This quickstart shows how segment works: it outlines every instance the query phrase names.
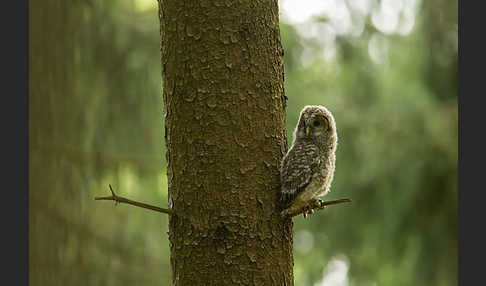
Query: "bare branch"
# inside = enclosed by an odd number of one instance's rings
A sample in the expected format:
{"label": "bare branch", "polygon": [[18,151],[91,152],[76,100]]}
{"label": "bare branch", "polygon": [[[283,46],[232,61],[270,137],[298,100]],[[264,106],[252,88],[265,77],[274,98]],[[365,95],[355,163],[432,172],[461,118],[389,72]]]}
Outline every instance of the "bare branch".
{"label": "bare branch", "polygon": [[147,209],[167,214],[169,214],[169,215],[173,213],[171,210],[162,208],[155,206],[135,201],[116,195],[110,184],[109,187],[112,195],[111,196],[103,197],[95,197],[95,200],[111,200],[115,201],[115,206],[119,203],[123,203],[128,204]]}

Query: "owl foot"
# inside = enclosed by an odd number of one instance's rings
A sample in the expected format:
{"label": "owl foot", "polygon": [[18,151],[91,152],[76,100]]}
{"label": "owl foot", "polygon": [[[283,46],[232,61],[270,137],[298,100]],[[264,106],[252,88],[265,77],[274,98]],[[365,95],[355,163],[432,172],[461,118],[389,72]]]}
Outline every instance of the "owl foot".
{"label": "owl foot", "polygon": [[326,208],[326,205],[324,205],[324,201],[320,199],[318,200],[320,207],[325,208]]}
{"label": "owl foot", "polygon": [[308,214],[314,214],[314,210],[310,204],[308,207],[307,205],[304,209],[303,216],[305,218],[307,218]]}
{"label": "owl foot", "polygon": [[317,199],[316,201],[315,199],[314,206],[318,206],[318,207],[323,209],[326,208],[326,205],[325,205],[323,200],[319,199]]}

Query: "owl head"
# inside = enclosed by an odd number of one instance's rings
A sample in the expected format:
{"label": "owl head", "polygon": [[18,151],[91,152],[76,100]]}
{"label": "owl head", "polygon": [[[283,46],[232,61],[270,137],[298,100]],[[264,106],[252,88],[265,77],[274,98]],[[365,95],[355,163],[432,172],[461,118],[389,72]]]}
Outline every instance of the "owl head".
{"label": "owl head", "polygon": [[303,108],[300,114],[299,121],[294,132],[294,140],[302,138],[307,138],[312,140],[319,145],[323,144],[328,145],[336,145],[337,141],[337,135],[334,117],[328,109],[323,106],[315,105],[308,105]]}

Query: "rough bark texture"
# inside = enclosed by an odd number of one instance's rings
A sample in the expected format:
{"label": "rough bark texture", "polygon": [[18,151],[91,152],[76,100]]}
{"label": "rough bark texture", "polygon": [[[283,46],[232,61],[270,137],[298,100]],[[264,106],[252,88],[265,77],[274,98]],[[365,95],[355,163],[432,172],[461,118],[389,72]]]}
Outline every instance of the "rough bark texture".
{"label": "rough bark texture", "polygon": [[276,195],[280,186],[278,166],[287,148],[285,133],[285,100],[283,84],[283,51],[280,40],[278,5],[277,0],[250,1],[200,1],[164,0],[159,2],[165,128],[167,168],[169,188],[169,205],[174,212],[169,221],[169,235],[174,285],[293,285],[292,220],[280,218]]}

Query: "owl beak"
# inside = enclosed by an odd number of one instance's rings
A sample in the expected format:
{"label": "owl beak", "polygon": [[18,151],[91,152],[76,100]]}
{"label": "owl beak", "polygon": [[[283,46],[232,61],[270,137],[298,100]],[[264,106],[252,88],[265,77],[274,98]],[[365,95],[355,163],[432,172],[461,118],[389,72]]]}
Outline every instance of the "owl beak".
{"label": "owl beak", "polygon": [[306,127],[305,132],[305,133],[308,138],[310,130],[309,127]]}

